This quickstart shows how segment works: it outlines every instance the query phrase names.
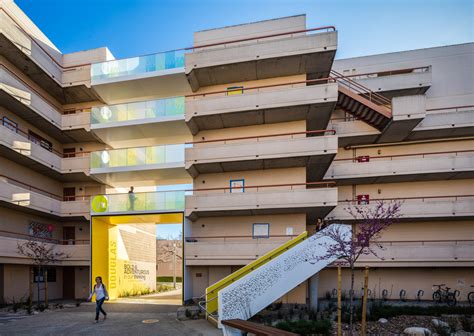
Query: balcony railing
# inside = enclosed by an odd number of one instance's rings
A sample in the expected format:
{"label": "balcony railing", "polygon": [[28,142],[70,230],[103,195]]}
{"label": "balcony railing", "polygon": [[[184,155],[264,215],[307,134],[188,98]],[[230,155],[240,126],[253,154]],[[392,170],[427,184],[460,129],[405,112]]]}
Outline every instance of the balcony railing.
{"label": "balcony railing", "polygon": [[46,237],[37,236],[26,234],[9,231],[4,230],[0,230],[0,236],[2,237],[15,238],[27,240],[31,240],[41,242],[63,245],[87,245],[90,243],[89,239],[58,239]]}
{"label": "balcony railing", "polygon": [[224,144],[231,143],[236,141],[251,140],[257,142],[264,141],[268,139],[273,140],[273,138],[284,137],[291,139],[297,138],[297,139],[315,135],[326,135],[326,133],[329,135],[335,135],[337,131],[330,129],[325,130],[303,131],[299,132],[283,133],[263,135],[252,136],[229,138],[225,138],[206,140],[197,141],[191,142],[186,142],[185,145],[194,145],[212,143],[220,143]]}
{"label": "balcony railing", "polygon": [[424,66],[422,67],[409,68],[390,70],[365,73],[357,74],[347,74],[343,73],[344,76],[352,79],[353,80],[367,79],[381,77],[400,75],[415,73],[425,73],[431,71],[431,66]]}
{"label": "balcony railing", "polygon": [[98,107],[93,107],[91,115],[91,124],[95,125],[111,123],[146,119],[162,117],[175,116],[184,115],[184,97],[174,97],[165,99],[114,105]]}
{"label": "balcony railing", "polygon": [[261,185],[254,185],[250,186],[244,185],[237,187],[233,187],[229,186],[212,188],[200,188],[186,191],[191,191],[196,193],[196,195],[200,195],[217,193],[230,194],[241,194],[242,192],[249,193],[280,191],[305,190],[318,189],[331,188],[335,186],[336,182],[332,181],[324,181],[320,182],[315,182],[297,183],[283,184]]}
{"label": "balcony railing", "polygon": [[184,67],[184,56],[185,50],[182,49],[147,55],[115,60],[92,64],[91,69],[91,80],[93,84],[95,81],[125,76],[129,76],[159,71]]}
{"label": "balcony railing", "polygon": [[181,190],[182,191],[164,191],[136,193],[112,194],[97,195],[92,198],[91,203],[91,213],[94,214],[115,213],[134,212],[168,212],[183,211],[185,203],[185,191]]}
{"label": "balcony railing", "polygon": [[361,163],[361,164],[369,162],[372,160],[387,160],[391,161],[393,160],[413,157],[420,158],[430,158],[439,155],[443,158],[450,157],[456,157],[461,156],[465,154],[474,153],[474,150],[460,150],[456,151],[452,151],[432,152],[414,153],[408,154],[380,155],[376,156],[367,155],[363,155],[350,158],[337,158],[332,161],[338,162],[351,161],[355,163]]}
{"label": "balcony railing", "polygon": [[258,43],[262,40],[283,36],[290,37],[294,35],[298,36],[305,33],[311,33],[323,31],[336,31],[334,26],[321,27],[275,34],[247,38],[227,41],[178,49],[157,53],[140,56],[97,63],[91,65],[91,82],[93,83],[102,80],[125,76],[130,76],[171,69],[182,68],[185,66],[185,52],[210,47],[222,46],[224,49],[229,44],[251,41]]}
{"label": "balcony railing", "polygon": [[144,147],[128,148],[91,152],[91,169],[105,168],[126,167],[149,165],[156,165],[160,164],[164,165],[171,164],[184,164],[184,144],[176,144],[174,145],[163,145]]}
{"label": "balcony railing", "polygon": [[[446,240],[438,240],[408,241],[378,241],[376,244],[382,248],[376,251],[378,257],[372,256],[363,256],[361,259],[365,262],[377,262],[382,264],[385,262],[424,262],[469,261],[474,260],[474,254],[472,253],[474,245],[474,240],[470,239]],[[382,260],[378,258],[383,258]]]}
{"label": "balcony railing", "polygon": [[0,181],[4,181],[9,184],[14,185],[23,189],[34,192],[55,200],[63,202],[72,202],[84,200],[87,200],[91,197],[88,195],[83,195],[63,196],[53,193],[47,190],[42,189],[12,178],[4,175],[0,175]]}
{"label": "balcony railing", "polygon": [[[6,120],[2,120],[1,125],[11,131],[21,136],[34,145],[42,148],[46,151],[50,152],[61,158],[68,158],[81,157],[88,156],[90,152],[85,151],[75,152],[62,153],[58,151],[52,147],[48,148],[42,145],[39,140],[33,137],[29,134],[21,129],[15,124]],[[12,148],[21,154],[29,155],[31,151],[28,149],[18,149]]]}

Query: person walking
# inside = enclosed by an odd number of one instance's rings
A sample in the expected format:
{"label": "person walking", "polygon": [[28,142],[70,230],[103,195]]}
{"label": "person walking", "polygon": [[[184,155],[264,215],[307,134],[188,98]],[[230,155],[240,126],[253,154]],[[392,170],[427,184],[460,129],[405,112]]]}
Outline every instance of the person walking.
{"label": "person walking", "polygon": [[96,312],[95,323],[99,323],[99,316],[101,311],[104,316],[104,320],[106,319],[107,315],[107,313],[103,310],[102,306],[105,300],[108,300],[109,298],[107,290],[105,286],[102,282],[102,277],[98,275],[95,279],[96,283],[88,299],[90,301],[95,293],[96,297]]}
{"label": "person walking", "polygon": [[131,186],[129,192],[128,190],[129,206],[129,211],[134,211],[135,201],[136,197],[134,193],[134,188],[135,187]]}

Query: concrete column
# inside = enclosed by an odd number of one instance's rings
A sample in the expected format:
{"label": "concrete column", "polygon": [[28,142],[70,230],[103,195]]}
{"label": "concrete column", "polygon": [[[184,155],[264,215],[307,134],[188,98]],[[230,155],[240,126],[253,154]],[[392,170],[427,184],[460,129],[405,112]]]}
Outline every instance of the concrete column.
{"label": "concrete column", "polygon": [[183,216],[184,223],[183,224],[183,230],[182,234],[183,238],[183,248],[182,252],[183,258],[183,301],[186,301],[192,299],[192,281],[191,270],[189,266],[186,266],[186,261],[185,257],[186,253],[186,244],[185,237],[192,236],[191,229],[191,223],[188,219]]}
{"label": "concrete column", "polygon": [[318,295],[319,279],[319,275],[318,273],[314,275],[309,279],[309,295],[310,307],[311,309],[316,311],[318,308]]}

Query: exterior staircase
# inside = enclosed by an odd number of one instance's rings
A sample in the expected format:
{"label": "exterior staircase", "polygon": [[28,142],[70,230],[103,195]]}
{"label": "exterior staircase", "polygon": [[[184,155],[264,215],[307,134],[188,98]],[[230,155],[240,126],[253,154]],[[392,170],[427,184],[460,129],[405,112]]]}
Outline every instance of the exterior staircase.
{"label": "exterior staircase", "polygon": [[339,91],[337,106],[346,112],[376,128],[380,131],[383,131],[392,119],[391,101],[383,96],[372,91],[364,86],[333,70],[331,72],[332,77],[339,85],[338,89]]}
{"label": "exterior staircase", "polygon": [[[336,256],[323,260],[318,260],[318,256],[326,255],[327,248],[333,241],[324,235],[324,231],[329,229],[329,227],[310,237],[306,232],[271,251],[206,289],[205,301],[200,302],[201,308],[205,310],[207,318],[210,322],[223,329],[224,335],[240,335],[240,331],[221,324],[222,321],[238,319],[247,320],[309,278],[337,259]],[[331,224],[341,226],[341,230],[350,232],[350,226],[335,224]]]}

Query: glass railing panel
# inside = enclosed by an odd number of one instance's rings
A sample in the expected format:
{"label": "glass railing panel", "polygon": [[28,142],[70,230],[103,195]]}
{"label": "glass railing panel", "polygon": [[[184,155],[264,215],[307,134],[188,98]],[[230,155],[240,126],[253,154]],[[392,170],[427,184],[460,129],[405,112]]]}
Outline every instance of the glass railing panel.
{"label": "glass railing panel", "polygon": [[97,195],[92,198],[91,203],[91,212],[96,214],[105,213],[136,212],[158,212],[183,211],[185,202],[185,191],[167,191],[165,192],[156,192],[136,193],[101,195]]}
{"label": "glass railing panel", "polygon": [[120,122],[172,116],[184,115],[185,107],[185,101],[184,97],[174,97],[164,99],[115,105],[98,107],[93,107],[91,113],[91,124],[105,124],[115,122]]}
{"label": "glass railing panel", "polygon": [[177,144],[175,145],[162,145],[146,147],[142,147],[121,149],[92,152],[91,155],[91,168],[101,168],[124,167],[128,167],[146,165],[182,163],[184,162],[184,144]]}
{"label": "glass railing panel", "polygon": [[169,51],[167,52],[122,59],[92,64],[91,69],[91,79],[93,85],[94,81],[120,77],[147,73],[151,72],[184,67],[184,50],[180,50],[178,51]]}

